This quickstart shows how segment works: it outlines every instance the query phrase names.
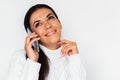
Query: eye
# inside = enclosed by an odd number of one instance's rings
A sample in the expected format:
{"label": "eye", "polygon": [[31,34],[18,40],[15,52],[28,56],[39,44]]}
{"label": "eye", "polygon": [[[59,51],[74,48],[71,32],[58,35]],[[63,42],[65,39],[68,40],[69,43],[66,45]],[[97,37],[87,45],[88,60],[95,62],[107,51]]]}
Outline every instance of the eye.
{"label": "eye", "polygon": [[37,27],[42,25],[42,23],[38,22],[36,22],[35,25],[36,29]]}
{"label": "eye", "polygon": [[52,19],[56,18],[55,17],[51,15],[51,16],[48,17],[48,20]]}

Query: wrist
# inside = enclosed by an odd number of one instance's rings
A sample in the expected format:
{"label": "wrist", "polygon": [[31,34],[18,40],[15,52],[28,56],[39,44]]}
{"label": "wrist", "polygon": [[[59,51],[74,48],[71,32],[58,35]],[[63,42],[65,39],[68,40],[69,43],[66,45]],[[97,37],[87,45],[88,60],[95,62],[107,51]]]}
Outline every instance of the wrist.
{"label": "wrist", "polygon": [[28,58],[31,60],[37,62],[38,60],[38,58]]}

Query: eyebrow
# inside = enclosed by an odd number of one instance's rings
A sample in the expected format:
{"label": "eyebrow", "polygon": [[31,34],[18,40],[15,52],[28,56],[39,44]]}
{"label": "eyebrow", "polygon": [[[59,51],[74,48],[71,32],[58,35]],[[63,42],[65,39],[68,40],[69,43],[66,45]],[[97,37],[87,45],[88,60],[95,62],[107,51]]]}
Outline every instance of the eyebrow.
{"label": "eyebrow", "polygon": [[34,20],[33,27],[36,22],[40,22],[40,20],[36,20],[35,22]]}
{"label": "eyebrow", "polygon": [[46,16],[49,17],[51,15],[55,15],[52,13],[50,13]]}
{"label": "eyebrow", "polygon": [[[50,15],[55,15],[53,13],[49,13],[46,17],[48,18]],[[35,22],[34,20],[33,27],[36,22],[40,22],[40,20],[36,20]]]}

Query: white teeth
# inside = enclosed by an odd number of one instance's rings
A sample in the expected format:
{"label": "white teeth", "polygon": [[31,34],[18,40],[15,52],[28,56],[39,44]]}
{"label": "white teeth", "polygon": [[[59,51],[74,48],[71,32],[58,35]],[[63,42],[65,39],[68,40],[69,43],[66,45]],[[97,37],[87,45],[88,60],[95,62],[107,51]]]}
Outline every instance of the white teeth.
{"label": "white teeth", "polygon": [[47,34],[48,37],[54,34],[56,32],[54,31],[51,32]]}

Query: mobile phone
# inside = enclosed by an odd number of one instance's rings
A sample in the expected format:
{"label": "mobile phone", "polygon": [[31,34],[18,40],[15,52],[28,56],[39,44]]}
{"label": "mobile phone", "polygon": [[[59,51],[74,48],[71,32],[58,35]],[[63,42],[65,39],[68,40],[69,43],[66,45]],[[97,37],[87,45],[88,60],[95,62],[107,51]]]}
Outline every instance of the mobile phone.
{"label": "mobile phone", "polygon": [[[39,53],[39,44],[37,40],[36,42],[35,42],[32,44],[35,50],[36,49]],[[29,34],[33,33],[28,29],[27,28],[28,34]]]}
{"label": "mobile phone", "polygon": [[35,42],[34,42],[33,46],[39,53],[39,48],[38,41],[37,41]]}

